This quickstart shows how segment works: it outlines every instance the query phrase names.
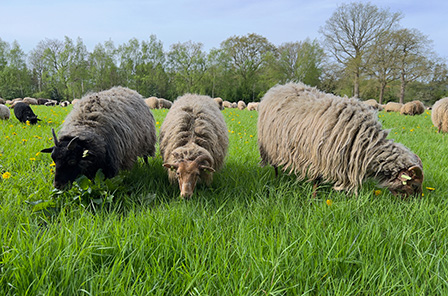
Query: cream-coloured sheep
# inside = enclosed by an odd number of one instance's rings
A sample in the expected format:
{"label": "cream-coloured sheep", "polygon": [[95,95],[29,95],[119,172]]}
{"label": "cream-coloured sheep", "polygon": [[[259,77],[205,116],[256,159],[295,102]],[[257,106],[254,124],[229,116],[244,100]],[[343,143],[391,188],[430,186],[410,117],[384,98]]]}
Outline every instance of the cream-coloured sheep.
{"label": "cream-coloured sheep", "polygon": [[218,97],[217,97],[213,99],[218,105],[219,109],[222,110],[224,109],[223,105],[223,101],[222,98]]}
{"label": "cream-coloured sheep", "polygon": [[8,107],[2,104],[0,104],[0,120],[8,120],[10,117],[10,111]]}
{"label": "cream-coloured sheep", "polygon": [[196,183],[199,179],[207,185],[211,184],[214,172],[222,168],[227,153],[228,145],[228,130],[222,113],[219,109],[217,104],[208,96],[193,94],[187,94],[175,100],[162,125],[160,131],[160,151],[164,162],[164,166],[168,169],[168,176],[171,183],[178,182],[182,197],[188,198],[192,196]]}
{"label": "cream-coloured sheep", "polygon": [[431,118],[434,125],[434,126],[438,128],[438,132],[440,133],[441,132],[448,133],[448,97],[446,97],[439,100],[433,105],[432,110]]}
{"label": "cream-coloured sheep", "polygon": [[25,103],[27,103],[29,105],[38,105],[38,103],[37,99],[29,97],[24,97],[22,101]]}
{"label": "cream-coloured sheep", "polygon": [[146,105],[151,109],[158,109],[159,107],[159,103],[158,98],[153,96],[154,97],[150,97],[146,99],[145,100]]}
{"label": "cream-coloured sheep", "polygon": [[384,111],[389,112],[400,112],[401,108],[403,105],[404,104],[393,102],[389,102],[385,105],[384,110]]}
{"label": "cream-coloured sheep", "polygon": [[258,129],[258,144],[263,165],[270,164],[276,168],[282,166],[284,171],[294,172],[301,179],[320,180],[334,184],[334,189],[357,192],[365,179],[371,178],[377,180],[381,186],[389,188],[393,194],[411,195],[422,191],[423,173],[421,159],[404,146],[387,138],[388,131],[382,130],[376,111],[355,99],[343,98],[321,92],[304,84],[289,84],[272,87],[264,96],[259,106]]}
{"label": "cream-coloured sheep", "polygon": [[258,107],[259,103],[257,102],[251,102],[247,104],[247,110],[250,111],[257,111],[258,109]]}
{"label": "cream-coloured sheep", "polygon": [[223,108],[233,108],[232,103],[228,101],[223,101]]}
{"label": "cream-coloured sheep", "polygon": [[411,116],[423,114],[425,110],[425,107],[421,101],[415,100],[417,101],[412,101],[404,104],[400,109],[400,113],[403,115],[411,115]]}
{"label": "cream-coloured sheep", "polygon": [[382,111],[384,109],[382,105],[381,105],[374,99],[370,99],[362,102],[368,105],[377,110]]}
{"label": "cream-coloured sheep", "polygon": [[246,104],[245,102],[240,100],[239,102],[238,100],[237,106],[239,110],[244,110],[246,108]]}

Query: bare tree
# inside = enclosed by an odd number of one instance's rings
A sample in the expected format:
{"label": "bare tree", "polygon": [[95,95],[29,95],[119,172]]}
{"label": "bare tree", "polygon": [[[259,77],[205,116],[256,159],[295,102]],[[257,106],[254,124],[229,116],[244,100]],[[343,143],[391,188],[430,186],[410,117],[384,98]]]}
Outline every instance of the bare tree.
{"label": "bare tree", "polygon": [[325,26],[319,30],[323,34],[326,46],[330,53],[334,56],[337,61],[345,66],[347,70],[351,71],[353,75],[354,89],[354,96],[359,97],[359,85],[363,62],[363,56],[367,48],[384,32],[397,24],[401,17],[401,13],[392,13],[387,9],[380,9],[376,6],[369,3],[357,2],[340,5],[330,18],[326,22]]}

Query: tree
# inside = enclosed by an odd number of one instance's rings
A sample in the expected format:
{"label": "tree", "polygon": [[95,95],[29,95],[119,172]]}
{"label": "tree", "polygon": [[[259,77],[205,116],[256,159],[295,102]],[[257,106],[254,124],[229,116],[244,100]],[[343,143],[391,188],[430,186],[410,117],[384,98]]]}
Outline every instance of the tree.
{"label": "tree", "polygon": [[0,41],[0,95],[6,98],[24,97],[31,94],[31,81],[26,64],[26,55],[15,40],[10,47],[8,43]]}
{"label": "tree", "polygon": [[378,37],[375,43],[368,49],[366,67],[367,72],[372,76],[377,79],[380,87],[379,104],[383,104],[383,102],[386,86],[391,82],[398,78],[398,70],[397,66],[398,58],[398,43],[396,39],[396,36],[393,31],[386,31]]}
{"label": "tree", "polygon": [[290,81],[300,81],[306,84],[315,86],[319,84],[319,78],[322,73],[322,64],[324,57],[324,52],[316,40],[312,41],[306,40],[303,42],[294,42],[284,43],[278,47],[279,57],[277,62],[280,81],[281,84]]}
{"label": "tree", "polygon": [[200,92],[201,88],[200,84],[206,70],[206,54],[202,49],[204,44],[200,43],[195,43],[191,41],[183,43],[178,43],[171,45],[170,50],[167,54],[168,64],[168,69],[170,70],[170,74],[173,78],[177,87],[176,91],[178,95],[187,92]]}
{"label": "tree", "polygon": [[92,91],[99,91],[108,89],[114,86],[122,84],[120,78],[118,71],[118,67],[116,61],[116,50],[113,41],[107,41],[103,44],[97,44],[92,52],[89,57],[89,75],[92,82],[93,87]]}
{"label": "tree", "polygon": [[433,55],[434,55],[431,49],[431,41],[419,31],[415,29],[401,29],[394,32],[398,47],[397,49],[398,59],[397,66],[398,66],[400,78],[400,93],[399,102],[404,104],[406,86],[409,82],[430,77],[433,64],[431,60]]}
{"label": "tree", "polygon": [[353,82],[354,86],[353,93],[355,97],[359,97],[359,88],[360,80],[363,64],[363,56],[368,47],[372,45],[379,36],[397,24],[401,17],[401,13],[392,13],[388,10],[381,9],[369,3],[355,2],[354,3],[344,4],[338,7],[331,17],[326,22],[325,26],[319,30],[323,34],[326,46],[337,62],[343,64],[353,75]]}
{"label": "tree", "polygon": [[237,36],[231,37],[222,42],[221,45],[222,52],[230,58],[232,70],[238,83],[236,96],[245,101],[253,100],[253,102],[262,90],[257,87],[257,79],[266,61],[266,57],[268,53],[277,51],[275,47],[264,37],[253,33],[246,36]]}

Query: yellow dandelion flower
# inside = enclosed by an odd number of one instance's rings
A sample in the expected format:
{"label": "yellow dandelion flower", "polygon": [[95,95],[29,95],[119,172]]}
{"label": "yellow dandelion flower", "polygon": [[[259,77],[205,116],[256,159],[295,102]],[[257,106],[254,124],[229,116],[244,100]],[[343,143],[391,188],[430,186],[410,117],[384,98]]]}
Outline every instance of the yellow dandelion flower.
{"label": "yellow dandelion flower", "polygon": [[333,204],[333,201],[329,199],[327,199],[326,202],[327,205],[330,206]]}
{"label": "yellow dandelion flower", "polygon": [[38,125],[38,128],[42,127],[40,126],[42,125]]}
{"label": "yellow dandelion flower", "polygon": [[433,191],[436,189],[431,187],[426,187],[427,190]]}
{"label": "yellow dandelion flower", "polygon": [[54,161],[49,165],[52,167],[56,166],[55,165]]}
{"label": "yellow dandelion flower", "polygon": [[35,161],[37,159],[33,157],[32,158],[31,156],[30,161]]}
{"label": "yellow dandelion flower", "polygon": [[30,121],[27,120],[26,122],[26,126],[27,124],[29,126],[30,125]]}
{"label": "yellow dandelion flower", "polygon": [[11,173],[7,172],[6,172],[2,174],[2,178],[5,179],[9,179],[11,177]]}
{"label": "yellow dandelion flower", "polygon": [[157,125],[159,125],[161,123],[157,121],[156,124]]}
{"label": "yellow dandelion flower", "polygon": [[234,132],[235,131],[231,131],[232,135]]}
{"label": "yellow dandelion flower", "polygon": [[24,126],[21,128],[25,129],[28,127]]}
{"label": "yellow dandelion flower", "polygon": [[2,157],[2,154],[0,152],[0,157]]}
{"label": "yellow dandelion flower", "polygon": [[15,132],[13,132],[12,135],[17,135],[17,133]]}
{"label": "yellow dandelion flower", "polygon": [[9,125],[10,128],[14,127],[14,125]]}
{"label": "yellow dandelion flower", "polygon": [[27,139],[22,139],[23,144],[24,143],[27,142]]}
{"label": "yellow dandelion flower", "polygon": [[381,190],[375,190],[374,193],[375,196],[379,196],[382,192]]}
{"label": "yellow dandelion flower", "polygon": [[232,118],[232,122],[233,121],[236,119]]}
{"label": "yellow dandelion flower", "polygon": [[254,135],[250,135],[248,136],[252,138],[253,136]]}
{"label": "yellow dandelion flower", "polygon": [[241,124],[240,120],[238,123],[239,124]]}
{"label": "yellow dandelion flower", "polygon": [[415,129],[411,129],[410,132],[413,132],[414,130]]}

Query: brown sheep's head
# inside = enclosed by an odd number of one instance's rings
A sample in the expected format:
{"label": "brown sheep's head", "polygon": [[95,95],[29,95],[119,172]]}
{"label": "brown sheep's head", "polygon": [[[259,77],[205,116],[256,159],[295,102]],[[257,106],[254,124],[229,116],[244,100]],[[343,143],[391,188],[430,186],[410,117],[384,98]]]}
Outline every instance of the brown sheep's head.
{"label": "brown sheep's head", "polygon": [[193,194],[196,184],[199,179],[202,172],[211,173],[216,171],[213,168],[205,164],[207,162],[211,163],[209,157],[205,155],[201,155],[192,161],[183,160],[172,164],[168,163],[164,163],[163,166],[169,169],[176,171],[176,177],[178,181],[180,190],[180,194],[182,198],[190,198]]}
{"label": "brown sheep's head", "polygon": [[424,176],[423,175],[423,171],[421,166],[414,166],[410,168],[402,170],[391,180],[388,182],[387,186],[394,195],[399,195],[405,198],[412,195],[421,195],[422,191],[422,185]]}

